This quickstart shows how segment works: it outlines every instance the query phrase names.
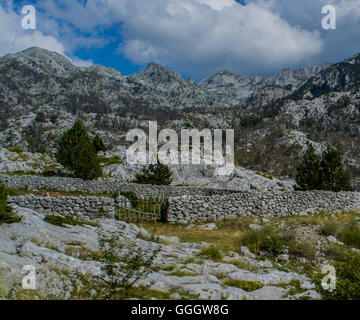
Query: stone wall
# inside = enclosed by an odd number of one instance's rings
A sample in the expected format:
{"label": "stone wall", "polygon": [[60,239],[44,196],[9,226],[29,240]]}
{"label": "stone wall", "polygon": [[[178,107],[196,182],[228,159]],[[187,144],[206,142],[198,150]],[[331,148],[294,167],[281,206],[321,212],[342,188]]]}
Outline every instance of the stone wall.
{"label": "stone wall", "polygon": [[327,210],[337,212],[341,212],[345,210],[355,210],[360,209],[360,193],[356,192],[345,192],[337,193],[321,191],[302,192],[298,191],[294,192],[246,192],[236,193],[229,195],[202,196],[194,197],[175,197],[169,199],[168,221],[172,223],[186,223],[200,221],[212,221],[233,219],[237,217],[255,216],[270,217],[278,217],[296,215],[303,215],[309,212],[318,212],[322,210]]}
{"label": "stone wall", "polygon": [[8,197],[8,203],[13,204],[30,209],[32,209],[44,214],[49,215],[53,214],[65,216],[72,216],[76,218],[87,220],[90,218],[95,218],[102,217],[113,218],[115,213],[114,204],[114,199],[102,197],[63,197],[59,198],[53,197],[39,197],[32,195],[26,195],[22,196]]}
{"label": "stone wall", "polygon": [[0,175],[0,182],[4,183],[8,188],[36,190],[43,189],[51,191],[79,191],[87,193],[97,193],[127,191],[133,191],[140,196],[146,197],[153,196],[176,197],[186,195],[200,195],[209,196],[217,194],[232,194],[240,191],[221,189],[215,189],[195,187],[158,186],[134,184],[135,183],[123,183],[99,181],[85,181],[81,179],[73,178],[50,177],[46,177],[26,175],[20,176]]}
{"label": "stone wall", "polygon": [[[64,178],[49,178],[33,176],[8,176],[0,175],[0,180],[10,188],[26,188],[33,190],[44,188],[48,190],[81,191],[91,193],[126,191],[135,191],[138,195],[143,197],[163,195],[169,199],[167,215],[169,223],[187,223],[199,221],[211,221],[256,215],[265,217],[270,216],[280,216],[301,215],[309,212],[317,212],[321,210],[339,211],[360,209],[360,192],[343,192],[337,193],[321,191],[302,192],[298,191],[272,192],[249,191],[245,192],[217,189],[155,186],[119,183],[84,181],[80,179]],[[9,203],[15,203],[21,206],[49,214],[53,213],[65,215],[74,215],[78,217],[98,217],[99,215],[114,216],[115,199],[98,197],[64,197],[60,198],[48,197],[38,197],[29,194],[28,196],[14,197],[9,198]]]}

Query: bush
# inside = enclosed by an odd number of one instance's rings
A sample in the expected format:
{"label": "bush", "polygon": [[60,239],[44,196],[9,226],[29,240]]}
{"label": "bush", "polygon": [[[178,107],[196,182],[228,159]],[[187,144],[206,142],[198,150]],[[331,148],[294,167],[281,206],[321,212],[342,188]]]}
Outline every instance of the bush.
{"label": "bush", "polygon": [[96,152],[94,145],[81,121],[77,120],[72,128],[63,134],[60,140],[56,154],[56,160],[66,168],[74,172],[76,176],[85,180],[96,179],[102,176],[102,170],[100,164],[100,160]]}
{"label": "bush", "polygon": [[317,286],[318,286],[318,290],[324,300],[360,300],[360,255],[355,253],[348,253],[344,262],[340,262],[335,265],[337,281],[335,290],[331,291],[324,290],[321,286],[319,280]]}
{"label": "bush", "polygon": [[109,166],[115,164],[121,164],[122,162],[122,160],[120,156],[114,156],[110,158],[108,158],[102,157],[100,160],[103,165],[105,166]]}
{"label": "bush", "polygon": [[7,203],[7,198],[9,194],[9,192],[6,187],[2,184],[0,184],[0,224],[5,223],[15,223],[20,221],[22,217],[17,217],[12,213],[12,209]]}
{"label": "bush", "polygon": [[[137,194],[133,191],[120,191],[120,195],[124,196],[125,197],[130,200],[131,204],[133,208],[136,208],[138,203],[138,198]],[[115,198],[117,195],[118,194],[115,194]]]}
{"label": "bush", "polygon": [[261,229],[257,230],[249,230],[243,235],[241,239],[241,243],[249,248],[253,253],[258,254],[260,250],[263,250],[273,254],[277,254],[283,247],[283,243],[277,230],[270,226],[266,226]]}
{"label": "bush", "polygon": [[312,260],[315,258],[316,252],[315,248],[310,244],[305,242],[297,242],[293,241],[289,243],[289,250],[288,248],[289,253],[296,256],[300,256],[309,259],[307,260]]}
{"label": "bush", "polygon": [[356,222],[354,222],[344,227],[339,234],[339,237],[342,242],[349,246],[360,249],[360,228]]}
{"label": "bush", "polygon": [[345,261],[346,259],[346,250],[345,252],[343,246],[338,245],[334,244],[331,244],[327,246],[324,251],[325,256],[331,258],[336,261]]}
{"label": "bush", "polygon": [[172,181],[172,174],[173,174],[171,170],[168,166],[161,163],[158,160],[156,165],[151,164],[149,167],[144,169],[141,173],[136,174],[136,180],[135,182],[143,184],[162,185],[170,185]]}

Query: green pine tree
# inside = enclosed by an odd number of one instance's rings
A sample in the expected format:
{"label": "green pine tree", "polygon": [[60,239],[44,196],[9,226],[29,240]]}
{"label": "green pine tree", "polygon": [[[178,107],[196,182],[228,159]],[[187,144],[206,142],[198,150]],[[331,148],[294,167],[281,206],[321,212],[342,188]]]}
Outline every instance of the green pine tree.
{"label": "green pine tree", "polygon": [[296,169],[296,176],[295,178],[299,190],[307,191],[305,190],[315,190],[319,189],[321,182],[321,160],[320,156],[316,154],[315,149],[313,145],[308,143],[307,148],[302,161]]}
{"label": "green pine tree", "polygon": [[321,156],[317,155],[312,144],[308,144],[308,148],[303,157],[302,161],[297,168],[296,176],[296,180],[299,190],[324,190],[336,192],[343,191],[353,191],[353,188],[350,183],[350,178],[344,169],[339,151],[329,145]]}
{"label": "green pine tree", "polygon": [[353,191],[353,188],[350,183],[350,178],[344,169],[341,161],[341,157],[339,151],[329,145],[322,155],[321,166],[322,171],[321,178],[321,190],[324,190],[337,192],[342,191]]}
{"label": "green pine tree", "polygon": [[93,142],[96,152],[103,151],[107,151],[107,147],[105,145],[103,141],[99,135],[96,135],[93,140]]}
{"label": "green pine tree", "polygon": [[13,223],[21,221],[21,217],[14,216],[12,212],[12,208],[7,204],[7,198],[9,193],[5,186],[2,184],[0,184],[0,224],[5,223]]}
{"label": "green pine tree", "polygon": [[98,156],[92,140],[89,136],[86,129],[80,120],[77,120],[72,128],[63,134],[59,142],[56,154],[56,160],[66,168],[74,172],[75,176],[87,180],[92,180],[102,176],[102,170],[100,164],[100,160]]}
{"label": "green pine tree", "polygon": [[157,163],[156,165],[150,164],[148,168],[144,168],[141,173],[136,174],[136,182],[139,183],[143,184],[162,185],[170,185],[172,181],[172,176],[173,174],[171,170],[168,166],[161,163],[157,159]]}

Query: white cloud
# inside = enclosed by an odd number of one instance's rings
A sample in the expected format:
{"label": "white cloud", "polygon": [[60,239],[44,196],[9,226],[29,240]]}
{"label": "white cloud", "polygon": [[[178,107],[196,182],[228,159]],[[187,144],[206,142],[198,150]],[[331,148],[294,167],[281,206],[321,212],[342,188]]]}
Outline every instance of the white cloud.
{"label": "white cloud", "polygon": [[24,30],[21,25],[22,16],[18,16],[14,11],[0,6],[0,30],[4,30],[0,34],[0,56],[10,53],[15,53],[26,49],[30,47],[39,47],[47,50],[56,52],[63,55],[72,61],[73,64],[80,67],[87,67],[93,65],[92,60],[83,60],[73,56],[69,57],[65,54],[65,48],[62,43],[58,41],[56,37],[49,35],[45,35],[38,30]]}
{"label": "white cloud", "polygon": [[[134,63],[145,64],[154,61],[168,66],[198,79],[221,69],[227,69],[233,73],[268,75],[276,73],[282,68],[314,64],[326,61],[337,62],[360,51],[359,41],[360,37],[360,0],[279,0],[275,1],[263,0],[248,0],[246,7],[233,0],[89,0],[85,2],[81,0],[38,0],[36,5],[40,10],[40,30],[37,35],[21,30],[19,18],[13,13],[5,11],[12,24],[6,23],[1,15],[0,26],[4,30],[18,30],[14,32],[5,32],[0,35],[0,51],[7,46],[14,52],[31,43],[69,54],[79,48],[103,47],[107,43],[111,42],[120,44],[118,50]],[[321,29],[321,7],[332,3],[337,9],[337,30],[325,31]],[[102,32],[108,28],[112,28],[111,37]],[[74,59],[75,63],[86,64],[89,62],[78,62]]]}
{"label": "white cloud", "polygon": [[207,0],[152,0],[150,5],[148,0],[124,0],[116,2],[108,0],[102,0],[107,4],[118,14],[123,24],[124,35],[126,40],[121,47],[122,52],[132,61],[140,64],[154,61],[168,65],[186,73],[195,73],[203,75],[222,69],[227,69],[237,73],[267,73],[275,71],[284,66],[296,64],[321,52],[323,44],[318,31],[311,32],[292,25],[265,6],[257,3],[251,3],[246,6],[241,5],[232,0],[215,1]]}
{"label": "white cloud", "polygon": [[35,46],[63,54],[65,50],[63,45],[53,36],[45,35],[38,30],[24,30],[21,26],[21,17],[17,15],[14,11],[6,9],[0,6],[0,30],[3,30],[0,34],[0,51],[2,55],[8,53],[12,53],[20,51],[30,47]]}

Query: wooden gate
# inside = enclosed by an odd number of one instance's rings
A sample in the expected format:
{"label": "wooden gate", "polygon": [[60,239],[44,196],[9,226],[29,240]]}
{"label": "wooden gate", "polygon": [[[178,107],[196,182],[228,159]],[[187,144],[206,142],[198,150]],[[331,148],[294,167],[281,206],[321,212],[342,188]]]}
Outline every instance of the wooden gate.
{"label": "wooden gate", "polygon": [[164,197],[141,197],[131,201],[126,198],[122,197],[116,201],[115,210],[115,219],[125,221],[130,223],[147,222],[167,222],[167,218],[168,200]]}

